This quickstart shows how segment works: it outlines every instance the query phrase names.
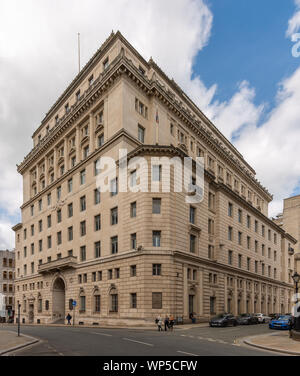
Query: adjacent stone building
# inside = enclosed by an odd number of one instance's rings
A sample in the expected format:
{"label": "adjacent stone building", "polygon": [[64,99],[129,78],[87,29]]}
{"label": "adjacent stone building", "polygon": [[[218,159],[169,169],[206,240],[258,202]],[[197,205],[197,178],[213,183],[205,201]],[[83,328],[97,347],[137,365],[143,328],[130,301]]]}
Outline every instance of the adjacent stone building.
{"label": "adjacent stone building", "polygon": [[[283,313],[291,309],[291,294],[293,290],[290,271],[293,267],[293,259],[289,255],[289,250],[296,240],[268,218],[268,205],[273,197],[256,179],[254,170],[236,149],[188,97],[173,80],[169,79],[153,60],[146,61],[119,32],[109,37],[52,107],[33,135],[34,147],[17,169],[23,177],[22,223],[14,227],[16,235],[16,299],[21,305],[22,321],[48,323],[62,321],[76,300],[75,323],[112,323],[153,324],[155,316],[169,314],[187,321],[191,312],[197,319],[206,320],[217,313],[227,311],[236,314],[244,312]],[[160,167],[164,157],[177,158],[181,161],[188,156],[205,158],[204,200],[199,203],[187,204],[185,192],[164,192],[162,186],[166,178]],[[119,163],[119,149],[128,149],[128,180],[133,187],[142,179],[159,187],[155,192],[124,192],[120,188],[121,178],[107,179],[114,192],[99,192],[96,183],[99,173],[97,161],[102,157],[111,157]],[[137,171],[136,157],[143,157],[151,168]],[[172,168],[170,179],[172,185],[177,178]]]}
{"label": "adjacent stone building", "polygon": [[[12,251],[4,250],[0,252],[0,293],[4,296],[5,312],[1,312],[0,320],[7,322],[11,319],[14,319],[15,309],[14,287],[15,267],[15,253]],[[2,307],[0,307],[0,310],[2,310]]]}

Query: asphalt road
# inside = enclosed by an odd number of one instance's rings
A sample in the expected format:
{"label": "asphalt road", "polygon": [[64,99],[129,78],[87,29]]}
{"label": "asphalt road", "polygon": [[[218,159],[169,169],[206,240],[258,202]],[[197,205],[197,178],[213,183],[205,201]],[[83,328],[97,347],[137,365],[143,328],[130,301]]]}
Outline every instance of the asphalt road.
{"label": "asphalt road", "polygon": [[[269,356],[274,354],[246,347],[239,343],[240,338],[269,332],[267,325],[255,325],[253,326],[243,326],[224,328],[194,328],[186,330],[176,329],[172,332],[161,332],[145,330],[86,328],[29,326],[22,326],[22,332],[42,340],[38,344],[16,352],[11,355],[18,356],[137,356],[232,356]],[[16,327],[10,327],[10,330],[16,330]]]}

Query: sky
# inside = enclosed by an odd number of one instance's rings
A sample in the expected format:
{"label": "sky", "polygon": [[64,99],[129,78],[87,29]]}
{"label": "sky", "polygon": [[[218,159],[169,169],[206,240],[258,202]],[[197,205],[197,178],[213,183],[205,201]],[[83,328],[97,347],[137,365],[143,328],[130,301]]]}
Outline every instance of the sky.
{"label": "sky", "polygon": [[85,64],[113,30],[119,30],[146,59],[152,57],[164,71],[178,83],[200,108],[233,143],[257,172],[257,177],[275,197],[269,208],[269,215],[273,216],[282,211],[282,199],[300,193],[300,164],[298,160],[300,137],[300,57],[292,53],[292,49],[296,50],[300,31],[300,0],[114,0],[109,2],[102,0],[0,0],[0,209],[0,249],[14,248],[14,234],[10,227],[21,221],[19,208],[22,203],[22,178],[16,171],[16,166],[32,148],[31,135],[40,124],[46,113],[77,73],[77,32],[81,34],[81,62]]}

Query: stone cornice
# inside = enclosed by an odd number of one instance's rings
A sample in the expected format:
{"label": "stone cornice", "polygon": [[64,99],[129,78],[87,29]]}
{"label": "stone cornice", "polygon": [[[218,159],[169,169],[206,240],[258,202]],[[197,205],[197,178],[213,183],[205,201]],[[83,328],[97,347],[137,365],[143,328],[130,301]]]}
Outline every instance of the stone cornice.
{"label": "stone cornice", "polygon": [[[48,149],[51,144],[68,128],[85,113],[98,98],[113,85],[115,81],[120,75],[125,74],[137,84],[147,95],[151,95],[156,97],[161,101],[202,139],[208,145],[228,163],[233,169],[237,170],[250,185],[254,185],[266,199],[270,201],[272,197],[268,191],[244,168],[235,156],[226,149],[223,144],[213,137],[212,132],[208,130],[186,109],[161,86],[157,80],[150,80],[139,72],[132,62],[124,56],[124,51],[121,52],[110,65],[107,71],[100,75],[89,89],[85,92],[81,101],[72,106],[69,113],[65,115],[43,140],[26,156],[24,160],[18,167],[18,172],[22,173],[26,169],[33,159],[37,158]],[[227,140],[228,145],[232,148],[232,144]],[[249,165],[243,160],[243,162],[253,171]]]}
{"label": "stone cornice", "polygon": [[16,224],[16,225],[12,227],[12,230],[15,232],[22,228],[23,224],[21,223],[20,223]]}

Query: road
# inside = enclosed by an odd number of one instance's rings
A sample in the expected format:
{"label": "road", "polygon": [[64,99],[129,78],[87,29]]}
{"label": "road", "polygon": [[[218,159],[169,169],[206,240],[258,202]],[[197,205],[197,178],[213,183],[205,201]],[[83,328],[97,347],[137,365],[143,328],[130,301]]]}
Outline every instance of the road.
{"label": "road", "polygon": [[[190,329],[176,329],[172,332],[161,332],[145,330],[87,328],[28,326],[22,326],[22,333],[41,339],[37,345],[16,352],[11,355],[18,356],[130,356],[242,356],[257,356],[276,355],[271,353],[253,349],[238,343],[238,339],[245,337],[269,332],[267,325],[257,325],[253,326],[243,326],[224,328],[197,327]],[[16,331],[16,327],[11,325],[10,330]]]}

